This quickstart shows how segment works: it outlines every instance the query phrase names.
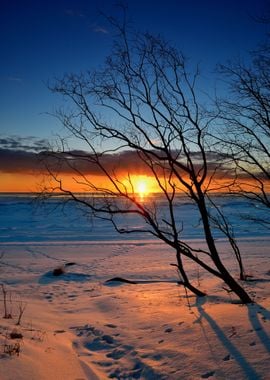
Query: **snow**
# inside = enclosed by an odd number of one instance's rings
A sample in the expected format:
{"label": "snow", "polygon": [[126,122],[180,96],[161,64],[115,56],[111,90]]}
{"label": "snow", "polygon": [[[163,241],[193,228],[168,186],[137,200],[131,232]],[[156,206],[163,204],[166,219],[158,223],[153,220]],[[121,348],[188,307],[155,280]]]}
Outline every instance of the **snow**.
{"label": "snow", "polygon": [[[194,272],[192,263],[186,262],[187,273],[193,273],[192,281],[209,295],[200,299],[185,291],[182,286],[177,285],[178,275],[171,263],[175,263],[174,252],[161,243],[148,237],[135,240],[120,240],[110,234],[100,239],[101,234],[87,236],[88,240],[64,239],[63,226],[59,238],[46,240],[46,227],[42,227],[42,239],[38,239],[38,233],[32,224],[33,238],[15,232],[4,239],[2,234],[0,249],[4,254],[0,261],[0,281],[8,292],[7,305],[13,319],[4,319],[3,295],[0,288],[0,380],[52,380],[139,379],[151,380],[166,379],[172,380],[221,379],[269,379],[270,367],[269,355],[270,349],[270,304],[269,295],[270,285],[269,236],[251,236],[238,238],[247,272],[253,276],[251,281],[242,284],[254,298],[255,304],[245,306],[240,304],[235,296],[225,291],[222,282],[202,270]],[[218,244],[222,257],[237,277],[237,269],[233,256],[223,240],[219,239]],[[26,305],[20,326],[16,326],[20,305]],[[9,354],[3,350],[14,347],[19,342],[20,352]],[[22,229],[21,223],[12,221],[10,215],[9,228]],[[10,333],[15,331],[23,335],[23,339],[10,339]],[[113,277],[124,278],[136,284],[119,281],[106,282]],[[58,276],[53,275],[54,268],[62,268],[64,273]],[[24,211],[17,207],[16,221],[20,219]],[[201,239],[194,239],[191,243],[202,247]],[[40,227],[40,216],[35,216],[37,223]],[[53,221],[50,215],[48,223]],[[81,234],[86,233],[83,227]]]}

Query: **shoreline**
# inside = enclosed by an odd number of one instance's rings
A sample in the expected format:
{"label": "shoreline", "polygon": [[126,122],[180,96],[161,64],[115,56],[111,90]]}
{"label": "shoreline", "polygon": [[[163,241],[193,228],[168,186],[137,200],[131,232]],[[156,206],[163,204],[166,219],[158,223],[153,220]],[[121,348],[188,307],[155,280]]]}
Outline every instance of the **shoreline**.
{"label": "shoreline", "polygon": [[[74,245],[78,246],[93,245],[117,245],[122,244],[139,246],[140,245],[146,245],[150,244],[159,245],[167,245],[160,240],[156,239],[145,239],[141,238],[139,239],[127,239],[97,240],[76,240],[50,241],[18,241],[0,241],[0,246],[13,246],[24,245],[47,246],[53,246]],[[241,243],[252,242],[270,242],[270,236],[251,236],[247,237],[242,237],[236,238],[237,242]],[[201,238],[195,238],[193,239],[188,238],[182,240],[188,244],[197,243],[195,244],[201,243],[205,244],[205,240]],[[225,238],[216,238],[215,241],[219,243],[227,243],[228,240]]]}

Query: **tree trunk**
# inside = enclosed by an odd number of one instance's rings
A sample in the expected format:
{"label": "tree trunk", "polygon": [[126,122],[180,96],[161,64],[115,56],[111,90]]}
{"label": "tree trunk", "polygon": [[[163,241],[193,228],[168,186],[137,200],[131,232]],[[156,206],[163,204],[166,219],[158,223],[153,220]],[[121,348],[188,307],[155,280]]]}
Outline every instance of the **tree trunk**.
{"label": "tree trunk", "polygon": [[237,295],[244,304],[253,303],[253,301],[248,294],[240,284],[232,277],[219,258],[220,257],[213,257],[212,259],[216,266],[219,270],[221,272],[223,281],[227,284],[232,291]]}
{"label": "tree trunk", "polygon": [[226,268],[223,264],[219,256],[214,240],[209,223],[208,214],[202,193],[200,199],[198,202],[203,224],[205,237],[211,256],[212,260],[216,267],[219,271],[223,280],[228,286],[240,299],[244,304],[252,303],[253,302],[249,295],[239,283],[234,279]]}
{"label": "tree trunk", "polygon": [[177,262],[177,266],[180,276],[182,279],[183,280],[179,283],[181,284],[191,291],[191,292],[200,297],[202,297],[206,295],[206,294],[195,287],[190,283],[186,273],[183,267],[182,259],[181,258],[181,254],[180,250],[177,250],[176,253]]}

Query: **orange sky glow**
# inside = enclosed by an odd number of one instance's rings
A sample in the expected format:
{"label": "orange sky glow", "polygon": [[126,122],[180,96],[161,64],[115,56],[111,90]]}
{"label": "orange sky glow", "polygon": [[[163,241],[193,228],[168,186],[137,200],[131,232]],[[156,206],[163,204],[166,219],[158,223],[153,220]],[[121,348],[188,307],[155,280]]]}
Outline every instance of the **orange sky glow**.
{"label": "orange sky glow", "polygon": [[[56,186],[55,182],[42,174],[20,173],[2,173],[0,175],[1,179],[0,184],[0,192],[4,193],[9,192],[13,193],[26,192],[40,192],[45,185],[49,185]],[[151,193],[155,193],[160,191],[154,178],[144,175],[133,175],[131,178],[132,185],[135,193],[138,193],[146,195]],[[61,177],[63,187],[72,191],[85,192],[92,190],[85,185],[77,184],[73,177],[68,174],[62,174]],[[104,188],[113,189],[108,179],[101,176],[91,176],[91,179],[97,188]],[[126,178],[120,179],[130,192],[131,190],[131,186]]]}
{"label": "orange sky glow", "polygon": [[[0,172],[0,193],[17,193],[24,192],[28,193],[35,192],[39,192],[49,185],[54,186],[57,184],[46,175],[39,173],[24,173],[20,172],[16,173],[10,173]],[[159,193],[160,189],[155,178],[148,175],[140,174],[132,174],[129,179],[125,176],[119,177],[119,183],[122,191],[126,188],[129,192],[133,192],[145,196],[155,193]],[[80,178],[65,173],[60,175],[62,182],[64,188],[76,192],[91,192],[91,188],[85,185],[76,183]],[[97,175],[91,175],[91,180],[97,188],[106,188],[113,191],[113,187],[109,180],[103,176]],[[220,192],[224,191],[224,186],[228,183],[228,179],[219,180],[212,184],[213,191]],[[245,187],[247,188],[252,185],[250,181],[245,180]]]}

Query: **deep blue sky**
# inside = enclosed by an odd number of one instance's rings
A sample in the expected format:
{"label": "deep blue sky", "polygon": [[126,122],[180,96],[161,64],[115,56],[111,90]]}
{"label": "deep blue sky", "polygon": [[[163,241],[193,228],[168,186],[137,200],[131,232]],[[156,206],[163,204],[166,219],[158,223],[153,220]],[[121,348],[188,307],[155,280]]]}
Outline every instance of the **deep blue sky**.
{"label": "deep blue sky", "polygon": [[[18,136],[22,138],[33,136],[39,138],[50,138],[61,129],[56,121],[45,113],[51,111],[60,104],[60,99],[51,93],[46,86],[47,81],[56,77],[60,77],[67,72],[78,72],[100,65],[109,51],[113,38],[103,19],[99,16],[99,9],[111,15],[117,13],[114,6],[115,1],[103,0],[69,0],[65,1],[39,0],[2,0],[0,7],[0,44],[1,48],[0,79],[0,136]],[[247,52],[263,39],[268,26],[256,23],[253,17],[263,13],[266,2],[261,0],[163,0],[128,0],[129,14],[137,29],[161,34],[170,40],[195,62],[200,62],[205,78],[210,78],[215,67],[216,63],[240,56],[247,56]]]}

